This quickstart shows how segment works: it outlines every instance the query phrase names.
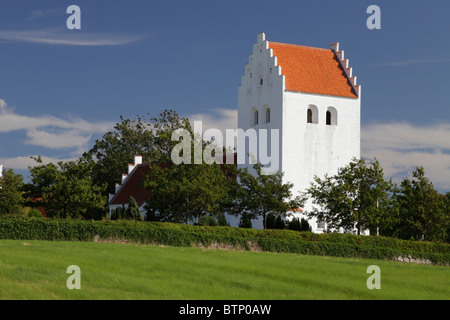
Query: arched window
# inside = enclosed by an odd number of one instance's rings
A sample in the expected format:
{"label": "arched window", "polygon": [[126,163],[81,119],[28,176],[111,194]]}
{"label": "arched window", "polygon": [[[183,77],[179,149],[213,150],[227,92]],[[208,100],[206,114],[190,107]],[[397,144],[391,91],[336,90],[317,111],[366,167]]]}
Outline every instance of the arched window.
{"label": "arched window", "polygon": [[316,106],[312,105],[310,105],[307,110],[307,123],[312,123],[317,124],[318,122],[318,111]]}
{"label": "arched window", "polygon": [[326,125],[331,125],[331,112],[328,110],[326,113]]}
{"label": "arched window", "polygon": [[270,123],[271,119],[270,108],[266,107],[264,111],[265,115],[265,123]]}
{"label": "arched window", "polygon": [[335,108],[331,107],[330,106],[327,110],[326,115],[326,125],[337,125],[337,112]]}
{"label": "arched window", "polygon": [[258,110],[254,110],[253,113],[253,125],[258,125],[259,121],[258,122],[259,118]]}

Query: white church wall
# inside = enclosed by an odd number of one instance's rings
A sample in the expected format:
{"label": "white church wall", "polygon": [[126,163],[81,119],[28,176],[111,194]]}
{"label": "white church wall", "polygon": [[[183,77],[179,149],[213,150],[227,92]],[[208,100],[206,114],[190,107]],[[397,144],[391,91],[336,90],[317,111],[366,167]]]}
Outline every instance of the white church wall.
{"label": "white church wall", "polygon": [[[281,152],[270,155],[273,147],[270,143],[271,138],[270,133],[271,129],[279,129],[278,146],[281,146],[282,111],[281,107],[282,103],[284,87],[284,77],[281,73],[281,68],[276,65],[276,57],[271,57],[271,50],[268,46],[268,42],[264,39],[264,34],[259,34],[257,43],[253,47],[253,52],[249,57],[249,62],[245,67],[245,72],[242,78],[241,84],[238,89],[238,128],[243,130],[254,129],[259,133],[259,130],[264,129],[268,130],[267,138],[269,142],[268,150],[269,156],[276,156],[277,158],[272,160],[277,164],[277,170],[281,162]],[[255,144],[249,143],[247,139],[245,147],[245,156]],[[254,124],[253,113],[254,109],[258,111],[258,124]],[[266,123],[265,111],[268,107],[270,110],[270,122]],[[250,167],[247,160],[245,164],[240,163],[240,158],[238,158],[238,167]],[[257,155],[253,155],[257,161],[260,161],[258,153]],[[238,153],[238,157],[243,155]],[[238,140],[238,149],[239,147],[239,138]]]}
{"label": "white church wall", "polygon": [[[305,191],[310,185],[315,175],[323,178],[325,174],[332,175],[338,173],[338,168],[346,166],[354,157],[360,158],[360,99],[291,92],[285,92],[283,104],[283,121],[282,164],[281,168],[284,173],[284,181],[294,183],[293,191],[294,195],[301,191]],[[307,110],[310,105],[317,109],[317,123],[307,123]],[[326,125],[326,111],[332,107],[336,113],[336,124]],[[309,221],[314,232],[320,232],[317,226],[317,222],[313,219]],[[313,204],[309,200],[304,207],[304,212],[311,210]],[[294,216],[305,217],[297,214]]]}

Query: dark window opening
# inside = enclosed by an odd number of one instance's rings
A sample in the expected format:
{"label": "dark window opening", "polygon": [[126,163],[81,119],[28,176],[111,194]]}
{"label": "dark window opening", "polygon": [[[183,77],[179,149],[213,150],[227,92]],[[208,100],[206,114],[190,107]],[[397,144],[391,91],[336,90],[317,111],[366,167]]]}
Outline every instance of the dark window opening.
{"label": "dark window opening", "polygon": [[313,123],[313,113],[311,109],[308,109],[307,112],[307,123]]}
{"label": "dark window opening", "polygon": [[258,125],[258,111],[256,111],[258,110],[254,111],[254,122],[253,120],[254,125]]}
{"label": "dark window opening", "polygon": [[263,79],[260,79],[260,85],[263,85]]}
{"label": "dark window opening", "polygon": [[332,112],[328,111],[326,113],[326,125],[331,125],[331,113]]}

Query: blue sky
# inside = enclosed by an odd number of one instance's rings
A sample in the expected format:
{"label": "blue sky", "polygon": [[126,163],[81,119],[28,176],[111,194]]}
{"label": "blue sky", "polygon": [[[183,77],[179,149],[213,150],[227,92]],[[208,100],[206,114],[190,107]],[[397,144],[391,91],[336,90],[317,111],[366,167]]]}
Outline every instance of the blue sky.
{"label": "blue sky", "polygon": [[[40,154],[49,160],[76,158],[119,120],[120,115],[131,118],[149,113],[155,115],[167,108],[174,109],[184,116],[203,119],[212,126],[230,126],[235,120],[237,109],[237,88],[258,32],[265,32],[267,40],[328,48],[331,43],[339,41],[362,88],[362,152],[364,156],[379,158],[387,175],[398,179],[407,175],[417,166],[425,166],[425,172],[441,191],[450,191],[450,39],[449,2],[443,0],[421,1],[365,1],[361,0],[325,1],[267,1],[263,0],[229,1],[113,1],[57,0],[51,1],[1,0],[0,5],[0,162],[22,172],[31,163],[28,156]],[[73,3],[81,7],[81,30],[66,29],[67,7]],[[366,26],[367,6],[377,4],[381,10],[381,30],[369,30]]]}

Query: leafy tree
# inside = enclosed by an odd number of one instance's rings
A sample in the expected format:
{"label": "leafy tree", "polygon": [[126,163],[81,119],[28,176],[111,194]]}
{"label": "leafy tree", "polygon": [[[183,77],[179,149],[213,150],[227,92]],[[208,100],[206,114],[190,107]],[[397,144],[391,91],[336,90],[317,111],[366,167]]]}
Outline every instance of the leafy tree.
{"label": "leafy tree", "polygon": [[[188,119],[180,119],[176,113],[165,113],[158,119],[152,119],[155,131],[155,143],[158,147],[160,162],[150,165],[150,170],[143,186],[151,191],[151,198],[146,202],[147,220],[156,220],[188,223],[209,215],[219,218],[223,214],[225,207],[229,205],[233,181],[233,165],[210,163],[208,159],[204,160],[203,153],[199,154],[195,150],[215,146],[211,143],[207,143],[199,136],[194,133]],[[182,138],[181,142],[176,139],[178,135]]]}
{"label": "leafy tree", "polygon": [[258,163],[253,165],[253,168],[256,173],[255,175],[251,174],[246,167],[238,170],[237,175],[239,182],[237,186],[234,203],[234,208],[231,213],[237,215],[242,214],[248,218],[255,219],[262,216],[264,229],[266,229],[267,216],[271,213],[275,216],[284,216],[290,208],[296,208],[302,205],[304,200],[298,196],[293,199],[291,190],[294,184],[290,183],[282,183],[283,174],[278,172],[271,174],[264,174],[262,165]]}
{"label": "leafy tree", "polygon": [[288,222],[287,227],[289,230],[302,231],[311,231],[311,228],[308,222],[308,221],[303,218],[296,218],[294,217]]}
{"label": "leafy tree", "polygon": [[23,190],[23,176],[19,174],[15,174],[12,169],[7,169],[9,170],[4,171],[2,177],[0,177],[0,215],[18,213],[22,207],[23,203]]}
{"label": "leafy tree", "polygon": [[127,219],[127,209],[124,207],[117,207],[116,209],[112,210],[110,219],[113,220],[122,220]]}
{"label": "leafy tree", "polygon": [[445,196],[440,194],[435,190],[431,181],[425,176],[423,167],[418,167],[412,174],[412,179],[406,178],[402,180],[400,185],[394,197],[397,205],[399,219],[396,228],[398,238],[411,239],[432,241],[436,240],[444,242],[447,237],[447,231],[449,220],[447,205]]}
{"label": "leafy tree", "polygon": [[131,195],[128,204],[128,206],[117,207],[116,209],[112,210],[110,219],[113,220],[139,220],[137,221],[143,220],[140,209],[135,199],[134,199]]}
{"label": "leafy tree", "polygon": [[217,226],[218,224],[218,222],[215,216],[209,215],[204,215],[198,219],[198,223],[196,223],[200,226]]}
{"label": "leafy tree", "polygon": [[275,229],[276,222],[276,218],[274,214],[273,213],[269,213],[267,216],[266,221],[266,228],[269,229]]}
{"label": "leafy tree", "polygon": [[326,175],[322,180],[316,176],[307,193],[313,200],[313,202],[316,206],[312,211],[307,213],[309,217],[314,217],[319,220],[327,222],[330,228],[349,230],[356,226],[359,235],[362,230],[369,229],[372,234],[376,234],[377,229],[387,223],[390,212],[389,200],[393,185],[391,181],[386,181],[381,166],[377,160],[370,164],[366,163],[364,159],[359,160],[354,159],[346,166],[339,169],[337,174],[333,176]]}
{"label": "leafy tree", "polygon": [[244,214],[241,215],[240,220],[238,227],[241,228],[252,228],[252,226],[251,217],[249,215],[244,213]]}
{"label": "leafy tree", "polygon": [[87,152],[83,154],[84,161],[90,161],[94,160],[95,164],[92,169],[92,177],[95,184],[99,186],[106,184],[106,188],[103,194],[114,193],[116,182],[120,181],[122,173],[126,172],[128,163],[133,163],[134,159],[134,155],[142,155],[144,163],[169,163],[171,150],[174,143],[171,140],[171,135],[174,130],[178,128],[185,128],[190,129],[189,121],[185,118],[180,118],[176,111],[170,110],[166,110],[160,114],[158,118],[148,115],[148,120],[144,117],[140,116],[133,120],[120,117],[121,121],[115,125],[114,130],[106,133],[101,140],[97,140],[92,148]]}
{"label": "leafy tree", "polygon": [[129,203],[126,211],[127,213],[127,218],[133,220],[142,220],[142,217],[140,209],[135,199],[131,196],[130,195]]}
{"label": "leafy tree", "polygon": [[223,171],[219,164],[185,164],[166,166],[156,165],[152,165],[143,186],[151,191],[151,196],[146,203],[145,209],[147,210],[148,220],[153,220],[189,223],[189,221],[193,221],[207,215],[212,215],[218,217],[222,214],[225,203],[229,197],[227,191],[231,180]]}
{"label": "leafy tree", "polygon": [[28,199],[42,199],[34,205],[43,206],[47,216],[61,218],[74,218],[101,219],[104,215],[106,211],[104,196],[101,195],[105,188],[94,184],[90,174],[94,162],[73,161],[44,164],[40,156],[35,159],[39,165],[29,168],[31,175],[31,182],[26,185]]}

